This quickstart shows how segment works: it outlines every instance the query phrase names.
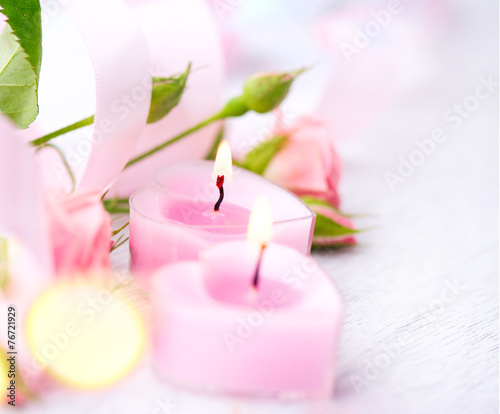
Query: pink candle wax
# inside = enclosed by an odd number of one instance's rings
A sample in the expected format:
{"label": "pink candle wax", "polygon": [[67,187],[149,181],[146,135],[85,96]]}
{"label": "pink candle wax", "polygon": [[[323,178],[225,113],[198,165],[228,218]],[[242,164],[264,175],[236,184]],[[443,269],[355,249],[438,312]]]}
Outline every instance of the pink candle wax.
{"label": "pink candle wax", "polygon": [[152,301],[154,320],[153,344],[154,366],[159,376],[171,383],[194,389],[239,395],[272,396],[291,398],[304,398],[327,397],[333,392],[335,375],[337,348],[343,310],[342,300],[333,282],[314,260],[288,247],[272,244],[263,251],[260,267],[258,288],[254,291],[252,284],[260,251],[260,246],[242,241],[220,244],[202,252],[199,262],[190,261],[177,263],[158,269],[153,278]]}
{"label": "pink candle wax", "polygon": [[214,205],[220,195],[212,180],[213,161],[191,161],[167,167],[159,171],[156,176],[156,186],[142,189],[133,194],[130,199],[130,246],[133,270],[139,284],[146,289],[151,272],[163,265],[182,260],[196,260],[201,250],[217,242],[245,239],[251,207],[257,195],[265,195],[271,204],[275,242],[289,246],[304,254],[309,254],[311,245],[315,219],[315,215],[310,208],[294,195],[260,176],[243,169],[234,167],[233,185],[224,185],[225,196],[218,212],[214,212]]}

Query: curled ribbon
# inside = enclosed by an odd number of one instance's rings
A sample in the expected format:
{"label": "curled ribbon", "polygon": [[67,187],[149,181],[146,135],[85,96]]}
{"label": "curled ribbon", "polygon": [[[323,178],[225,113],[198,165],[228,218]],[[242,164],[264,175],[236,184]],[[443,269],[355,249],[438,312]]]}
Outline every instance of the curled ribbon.
{"label": "curled ribbon", "polygon": [[77,184],[77,188],[93,188],[103,191],[113,182],[135,150],[148,116],[151,96],[151,76],[148,72],[148,57],[147,46],[140,27],[130,9],[119,0],[58,0],[68,13],[80,31],[89,53],[94,70],[96,86],[96,110],[90,152],[83,175]]}

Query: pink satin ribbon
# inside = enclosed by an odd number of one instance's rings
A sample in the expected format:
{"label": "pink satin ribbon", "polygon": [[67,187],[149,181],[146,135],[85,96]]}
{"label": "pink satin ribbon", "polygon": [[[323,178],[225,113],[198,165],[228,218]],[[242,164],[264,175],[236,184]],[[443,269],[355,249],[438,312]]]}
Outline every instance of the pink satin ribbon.
{"label": "pink satin ribbon", "polygon": [[151,92],[151,76],[148,72],[148,57],[147,46],[140,27],[130,9],[119,0],[58,0],[72,18],[81,33],[87,47],[95,73],[96,89],[96,109],[90,154],[83,174],[78,184],[78,188],[93,188],[103,191],[114,181],[133,153],[138,143],[149,112]]}
{"label": "pink satin ribbon", "polygon": [[42,179],[38,162],[34,148],[28,145],[18,135],[12,122],[0,113],[0,235],[14,235],[22,245],[26,246],[37,262],[41,274],[48,275],[52,270],[50,250],[43,204],[43,194]]}
{"label": "pink satin ribbon", "polygon": [[[141,140],[134,155],[139,155],[203,120],[219,110],[221,103],[224,69],[223,55],[215,20],[212,12],[204,0],[125,0],[130,6],[144,33],[148,47],[152,69],[155,76],[167,77],[185,70],[189,61],[192,63],[192,72],[189,76],[186,88],[179,104],[168,116],[157,122],[146,126]],[[219,126],[214,124],[199,131],[123,171],[110,190],[109,196],[127,197],[139,188],[152,183],[154,174],[160,167],[183,160],[202,158],[210,148]]]}

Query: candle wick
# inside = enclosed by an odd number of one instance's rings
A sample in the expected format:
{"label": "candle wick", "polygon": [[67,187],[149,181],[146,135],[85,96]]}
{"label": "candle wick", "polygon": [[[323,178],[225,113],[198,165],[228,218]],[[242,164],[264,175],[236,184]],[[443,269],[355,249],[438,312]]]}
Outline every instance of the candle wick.
{"label": "candle wick", "polygon": [[262,244],[257,263],[252,284],[253,289],[257,291],[260,277],[260,268],[264,250],[265,250],[266,246],[265,244]]}
{"label": "candle wick", "polygon": [[224,181],[224,175],[219,176],[219,174],[217,177],[216,184],[219,190],[219,198],[215,205],[214,206],[214,211],[219,211],[221,203],[222,203],[224,196],[224,191],[223,187]]}

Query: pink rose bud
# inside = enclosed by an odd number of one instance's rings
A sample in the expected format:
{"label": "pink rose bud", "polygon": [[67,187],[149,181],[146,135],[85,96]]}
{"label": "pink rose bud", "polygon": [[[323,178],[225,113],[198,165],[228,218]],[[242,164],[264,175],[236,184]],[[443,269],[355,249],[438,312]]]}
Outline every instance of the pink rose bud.
{"label": "pink rose bud", "polygon": [[51,191],[46,193],[46,202],[50,235],[52,243],[55,270],[59,274],[70,274],[79,273],[89,270],[97,270],[111,267],[109,255],[112,235],[111,220],[101,201],[101,196],[97,191],[89,190],[81,190],[67,195],[61,192]]}

